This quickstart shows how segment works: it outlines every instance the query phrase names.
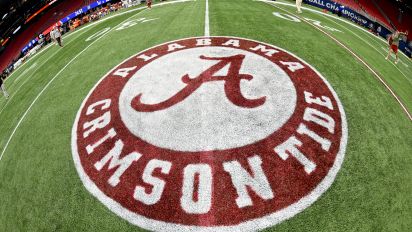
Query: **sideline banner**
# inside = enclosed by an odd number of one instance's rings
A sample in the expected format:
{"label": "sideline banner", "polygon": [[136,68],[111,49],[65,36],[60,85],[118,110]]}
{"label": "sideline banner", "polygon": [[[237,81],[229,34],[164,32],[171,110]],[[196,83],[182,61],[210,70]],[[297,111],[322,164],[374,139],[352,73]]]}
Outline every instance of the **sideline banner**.
{"label": "sideline banner", "polygon": [[[63,18],[56,24],[61,25],[78,16],[88,11],[111,1],[112,0],[101,0],[91,3],[90,5],[83,7],[72,13]],[[34,38],[30,43],[25,46],[22,50],[23,53],[37,44],[38,40],[38,38]],[[48,28],[44,31],[41,33],[44,35],[48,34],[51,31],[55,24],[54,24]]]}
{"label": "sideline banner", "polygon": [[59,21],[63,24],[74,18],[75,18],[80,15],[103,4],[110,2],[112,0],[100,0],[102,1],[97,1],[74,12],[68,15],[64,18]]}
{"label": "sideline banner", "polygon": [[[303,0],[306,4],[330,11],[331,12],[335,12],[340,11],[342,17],[348,18],[350,20],[367,28],[372,24],[377,29],[380,25],[381,29],[379,35],[384,38],[387,39],[390,34],[392,34],[391,30],[389,30],[386,26],[379,23],[371,20],[351,9],[350,8],[330,0]],[[404,41],[400,41],[399,48],[404,53],[411,58],[412,46],[411,42],[406,44]]]}

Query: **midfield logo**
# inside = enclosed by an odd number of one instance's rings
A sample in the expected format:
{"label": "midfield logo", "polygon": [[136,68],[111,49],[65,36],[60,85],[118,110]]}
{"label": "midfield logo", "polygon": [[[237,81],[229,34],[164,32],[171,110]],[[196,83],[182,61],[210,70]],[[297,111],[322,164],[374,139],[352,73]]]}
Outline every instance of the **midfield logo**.
{"label": "midfield logo", "polygon": [[82,104],[73,127],[72,142],[73,159],[81,179],[88,190],[113,212],[131,223],[146,229],[161,231],[225,231],[256,230],[272,226],[292,217],[314,203],[331,185],[342,164],[346,147],[347,133],[345,114],[336,94],[324,78],[308,64],[290,53],[274,46],[251,40],[229,37],[200,37],[174,41],[148,49],[126,60],[103,77],[91,91]]}

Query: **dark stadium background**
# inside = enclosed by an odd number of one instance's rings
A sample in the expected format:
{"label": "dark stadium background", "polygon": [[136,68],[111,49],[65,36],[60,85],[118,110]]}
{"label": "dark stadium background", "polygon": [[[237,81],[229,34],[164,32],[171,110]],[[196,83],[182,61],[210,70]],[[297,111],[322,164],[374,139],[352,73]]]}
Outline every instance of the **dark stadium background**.
{"label": "dark stadium background", "polygon": [[[41,32],[67,15],[80,8],[91,4],[94,0],[73,0],[69,1],[61,0],[0,0],[0,70],[4,70],[20,57],[24,55],[21,51],[30,41],[38,36]],[[407,30],[412,31],[412,5],[411,1],[405,0],[336,0],[335,2],[344,5],[386,27],[390,30]],[[323,4],[324,1],[314,0],[305,0],[304,2],[311,2]],[[410,49],[406,52],[410,57]],[[118,0],[114,0],[110,3],[118,2]],[[374,24],[375,31],[378,26]],[[408,39],[412,39],[411,33]],[[408,45],[408,42],[401,46]]]}

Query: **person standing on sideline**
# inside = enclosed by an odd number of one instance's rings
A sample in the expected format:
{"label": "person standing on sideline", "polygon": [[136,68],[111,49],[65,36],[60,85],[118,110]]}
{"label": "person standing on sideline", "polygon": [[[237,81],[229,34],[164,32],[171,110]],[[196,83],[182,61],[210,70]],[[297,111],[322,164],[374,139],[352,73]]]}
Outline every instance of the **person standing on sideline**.
{"label": "person standing on sideline", "polygon": [[302,13],[301,9],[302,1],[304,0],[296,0],[297,13],[300,13],[298,14]]}
{"label": "person standing on sideline", "polygon": [[5,76],[3,73],[0,77],[0,91],[1,91],[7,100],[9,98],[9,94],[7,92],[5,88],[5,86],[3,82],[3,78],[5,78]]}
{"label": "person standing on sideline", "polygon": [[392,51],[393,51],[396,57],[395,64],[397,64],[399,60],[398,53],[398,49],[400,40],[404,38],[403,37],[408,35],[408,32],[401,32],[397,30],[396,30],[394,34],[393,34],[388,38],[389,50],[387,57],[384,59],[388,60],[390,56]]}
{"label": "person standing on sideline", "polygon": [[147,5],[148,9],[151,9],[152,7],[152,0],[147,0]]}
{"label": "person standing on sideline", "polygon": [[54,26],[52,32],[51,30],[50,35],[51,39],[61,47],[63,47],[62,43],[61,34],[61,33],[58,27],[56,26]]}

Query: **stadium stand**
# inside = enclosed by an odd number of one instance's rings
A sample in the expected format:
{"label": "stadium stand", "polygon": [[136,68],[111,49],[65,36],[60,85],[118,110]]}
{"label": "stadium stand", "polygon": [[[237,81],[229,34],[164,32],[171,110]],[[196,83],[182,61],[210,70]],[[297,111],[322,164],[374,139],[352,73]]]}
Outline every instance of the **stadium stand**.
{"label": "stadium stand", "polygon": [[79,0],[72,0],[70,1],[62,1],[49,10],[43,15],[37,19],[37,21],[32,24],[26,29],[12,40],[4,50],[3,54],[1,54],[0,69],[1,70],[5,69],[10,62],[18,56],[22,48],[34,37],[43,31],[51,26],[62,18],[85,5],[89,1]]}
{"label": "stadium stand", "polygon": [[83,6],[84,5],[86,5],[84,6],[89,5],[95,1],[93,0],[84,0]]}
{"label": "stadium stand", "polygon": [[386,19],[384,15],[382,15],[379,9],[369,0],[336,0],[336,2],[346,6],[352,9],[365,16],[381,23],[390,28],[392,28],[391,23]]}
{"label": "stadium stand", "polygon": [[[390,21],[396,28],[397,29],[403,31],[407,30],[412,31],[412,18],[411,14],[406,14],[408,13],[404,12],[396,5],[392,2],[388,0],[376,0],[375,2],[380,9],[386,16]],[[409,35],[409,39],[412,39],[412,35]]]}
{"label": "stadium stand", "polygon": [[[11,41],[3,51],[1,55],[0,66],[0,70],[5,69],[19,54],[22,48],[32,39],[39,34],[67,15],[80,8],[91,4],[94,0],[72,0],[70,1],[60,1],[49,9],[42,15],[38,16],[31,25],[11,40]],[[395,28],[403,31],[407,30],[412,31],[412,15],[401,10],[392,0],[335,0],[335,2],[342,4],[373,20],[378,22],[392,30]],[[412,33],[410,33],[408,40],[412,39]]]}
{"label": "stadium stand", "polygon": [[[412,16],[399,8],[393,1],[387,0],[336,0],[336,2],[346,6],[360,13],[381,23],[391,29],[397,29],[403,31],[407,30],[412,31]],[[412,39],[411,33],[407,39]]]}
{"label": "stadium stand", "polygon": [[351,8],[352,9],[358,12],[361,12],[362,10],[358,2],[354,0],[336,0],[336,2]]}
{"label": "stadium stand", "polygon": [[377,21],[380,22],[389,28],[392,29],[392,27],[390,23],[376,6],[369,0],[358,0],[360,6],[366,13],[372,17]]}

